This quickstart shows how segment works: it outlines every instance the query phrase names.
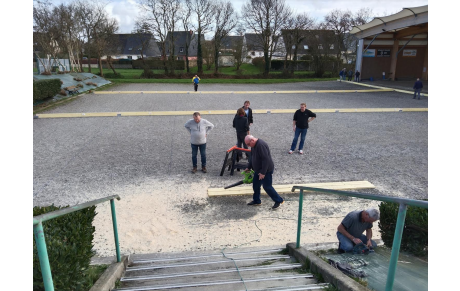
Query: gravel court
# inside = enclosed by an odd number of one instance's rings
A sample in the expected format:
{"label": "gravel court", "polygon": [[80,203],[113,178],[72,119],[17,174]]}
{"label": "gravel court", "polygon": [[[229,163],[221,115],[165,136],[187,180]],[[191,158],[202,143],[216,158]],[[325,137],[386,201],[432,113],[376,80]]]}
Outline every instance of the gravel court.
{"label": "gravel court", "polygon": [[[223,187],[242,179],[237,171],[232,178],[227,171],[223,177],[219,176],[225,151],[235,143],[236,139],[232,123],[233,115],[202,115],[217,127],[209,134],[207,149],[208,173],[191,174],[191,151],[188,133],[183,126],[192,116],[152,116],[38,119],[34,120],[34,205],[72,205],[115,194],[122,196],[117,206],[121,250],[125,253],[136,253],[215,249],[226,246],[235,246],[256,239],[259,233],[257,226],[263,231],[259,242],[253,242],[250,246],[266,246],[279,245],[295,240],[295,221],[297,210],[297,195],[283,195],[286,202],[279,211],[273,212],[267,209],[273,204],[265,194],[262,198],[264,205],[259,208],[245,207],[251,196],[221,197],[207,198],[207,187]],[[377,189],[364,192],[418,199],[428,198],[428,170],[428,112],[396,112],[392,113],[320,113],[309,129],[303,155],[287,153],[293,138],[292,125],[292,114],[255,114],[251,133],[269,143],[275,165],[274,184],[367,180],[375,185]],[[369,206],[376,207],[374,202],[324,195],[306,195],[304,211],[303,243],[335,242],[335,229],[343,216],[349,211]],[[97,208],[95,248],[99,256],[113,256],[113,237],[110,218],[110,207],[106,203]],[[376,107],[383,102],[393,107],[409,98],[408,94],[387,92],[378,98],[379,93],[371,93],[360,100],[350,101],[352,95],[343,95],[332,100],[331,93],[318,96],[317,103],[326,100],[332,104],[341,100],[356,107],[363,102]],[[228,99],[224,102],[215,99],[201,100],[205,95],[197,99],[207,106],[215,106],[219,109],[238,108],[246,98],[259,108],[259,104],[287,104],[286,100],[277,100],[279,95],[260,96],[260,101],[251,96],[240,95],[238,100]],[[194,108],[196,102],[176,101],[174,96],[165,95],[169,110],[182,110],[187,106]],[[294,105],[283,108],[295,108],[304,100],[300,93],[287,98]],[[65,112],[79,100],[58,108]],[[148,105],[139,101],[140,108]],[[131,104],[126,97],[125,106]],[[378,229],[373,230],[378,239]]]}
{"label": "gravel court", "polygon": [[[419,100],[413,100],[411,95],[397,92],[372,92],[370,93],[324,93],[266,94],[199,94],[184,94],[180,93],[162,94],[122,94],[99,95],[94,93],[84,95],[64,106],[55,108],[43,113],[74,113],[97,112],[125,112],[148,111],[193,110],[201,111],[208,110],[220,110],[237,109],[247,100],[251,100],[251,109],[291,109],[298,108],[300,103],[307,102],[307,108],[424,108],[428,107],[428,97],[423,97]],[[251,85],[237,84],[233,85],[225,84],[204,84],[201,89],[207,91],[265,91],[324,90],[365,90],[369,88],[353,84],[333,81],[313,82],[285,84]],[[190,86],[182,84],[123,84],[107,89],[111,91],[174,91],[190,90]]]}

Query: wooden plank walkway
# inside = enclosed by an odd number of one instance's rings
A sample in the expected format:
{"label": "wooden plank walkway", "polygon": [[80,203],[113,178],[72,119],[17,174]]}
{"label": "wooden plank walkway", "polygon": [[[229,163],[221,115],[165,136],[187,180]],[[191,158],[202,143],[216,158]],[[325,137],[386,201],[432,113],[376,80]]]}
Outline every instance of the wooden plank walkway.
{"label": "wooden plank walkway", "polygon": [[[336,182],[318,183],[298,184],[276,185],[272,185],[279,194],[286,194],[293,193],[291,190],[293,186],[301,186],[318,188],[336,190],[369,189],[376,188],[373,184],[367,181],[348,181],[344,182]],[[253,193],[252,184],[247,186],[237,186],[233,188],[228,189],[220,188],[208,188],[208,197],[217,196],[247,195],[252,195]],[[261,193],[265,193],[262,187],[261,189]],[[297,193],[300,191],[296,190],[295,192]]]}

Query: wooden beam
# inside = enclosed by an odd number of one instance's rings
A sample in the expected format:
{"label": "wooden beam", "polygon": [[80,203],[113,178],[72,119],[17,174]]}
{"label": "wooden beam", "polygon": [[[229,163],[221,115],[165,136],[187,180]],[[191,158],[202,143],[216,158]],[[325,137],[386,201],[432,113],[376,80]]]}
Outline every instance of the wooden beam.
{"label": "wooden beam", "polygon": [[426,25],[420,26],[416,26],[410,27],[406,29],[396,32],[394,38],[399,39],[416,34],[428,33],[428,23],[424,24]]}
{"label": "wooden beam", "polygon": [[[337,190],[367,189],[372,189],[376,187],[373,184],[367,181],[349,181],[345,182],[338,182],[318,183],[298,184],[276,185],[272,185],[279,194],[291,194],[295,193],[290,191],[294,185],[298,186],[313,187],[317,188]],[[208,196],[223,196],[246,195],[252,195],[253,193],[252,185],[248,186],[239,186],[232,188],[228,189],[220,188],[208,188]],[[262,188],[260,193],[266,193]],[[298,193],[298,190],[295,192]]]}

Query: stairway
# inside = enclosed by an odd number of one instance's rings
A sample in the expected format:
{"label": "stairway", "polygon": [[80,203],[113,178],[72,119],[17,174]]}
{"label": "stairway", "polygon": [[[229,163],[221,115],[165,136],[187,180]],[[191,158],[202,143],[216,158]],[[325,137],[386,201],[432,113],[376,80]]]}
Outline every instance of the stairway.
{"label": "stairway", "polygon": [[329,284],[318,283],[312,274],[306,273],[302,266],[295,261],[295,259],[285,254],[283,249],[259,249],[248,251],[240,250],[236,251],[232,250],[225,251],[225,256],[218,252],[203,254],[196,254],[185,256],[164,257],[151,255],[133,255],[123,277],[120,280],[120,285],[117,290],[121,291],[166,290],[196,291],[233,290],[237,291],[242,290],[285,290],[317,290],[326,288]]}

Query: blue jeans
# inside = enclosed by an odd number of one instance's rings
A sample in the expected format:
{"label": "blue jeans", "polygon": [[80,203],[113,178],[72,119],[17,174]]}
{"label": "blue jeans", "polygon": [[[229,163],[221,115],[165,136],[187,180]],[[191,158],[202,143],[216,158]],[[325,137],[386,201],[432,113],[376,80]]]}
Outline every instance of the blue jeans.
{"label": "blue jeans", "polygon": [[299,150],[302,150],[304,145],[305,139],[306,139],[307,129],[301,129],[297,127],[296,126],[295,135],[291,146],[291,150],[294,151],[296,147],[298,140],[300,134],[301,138],[299,146]]}
{"label": "blue jeans", "polygon": [[[352,251],[355,244],[349,239],[341,233],[337,231],[337,236],[340,244],[340,248],[346,252],[350,252]],[[359,237],[358,238],[365,244],[367,244],[367,238],[365,234],[363,234]],[[372,246],[374,248],[378,247],[376,246],[378,245],[374,242],[376,241],[371,240]]]}
{"label": "blue jeans", "polygon": [[272,177],[273,171],[267,172],[263,180],[259,180],[259,172],[255,171],[253,181],[253,190],[254,192],[253,197],[253,201],[258,204],[261,203],[260,197],[261,193],[260,190],[261,184],[268,195],[269,195],[274,202],[280,202],[284,201],[279,195],[273,187],[272,184]]}
{"label": "blue jeans", "polygon": [[205,167],[206,165],[206,144],[198,145],[191,144],[192,152],[192,159],[193,167],[197,167],[197,158],[198,148],[200,151],[201,157],[201,161],[202,167]]}
{"label": "blue jeans", "polygon": [[420,99],[420,94],[422,89],[414,89],[414,95],[413,99],[417,98],[416,97],[417,92],[418,94],[418,99]]}

